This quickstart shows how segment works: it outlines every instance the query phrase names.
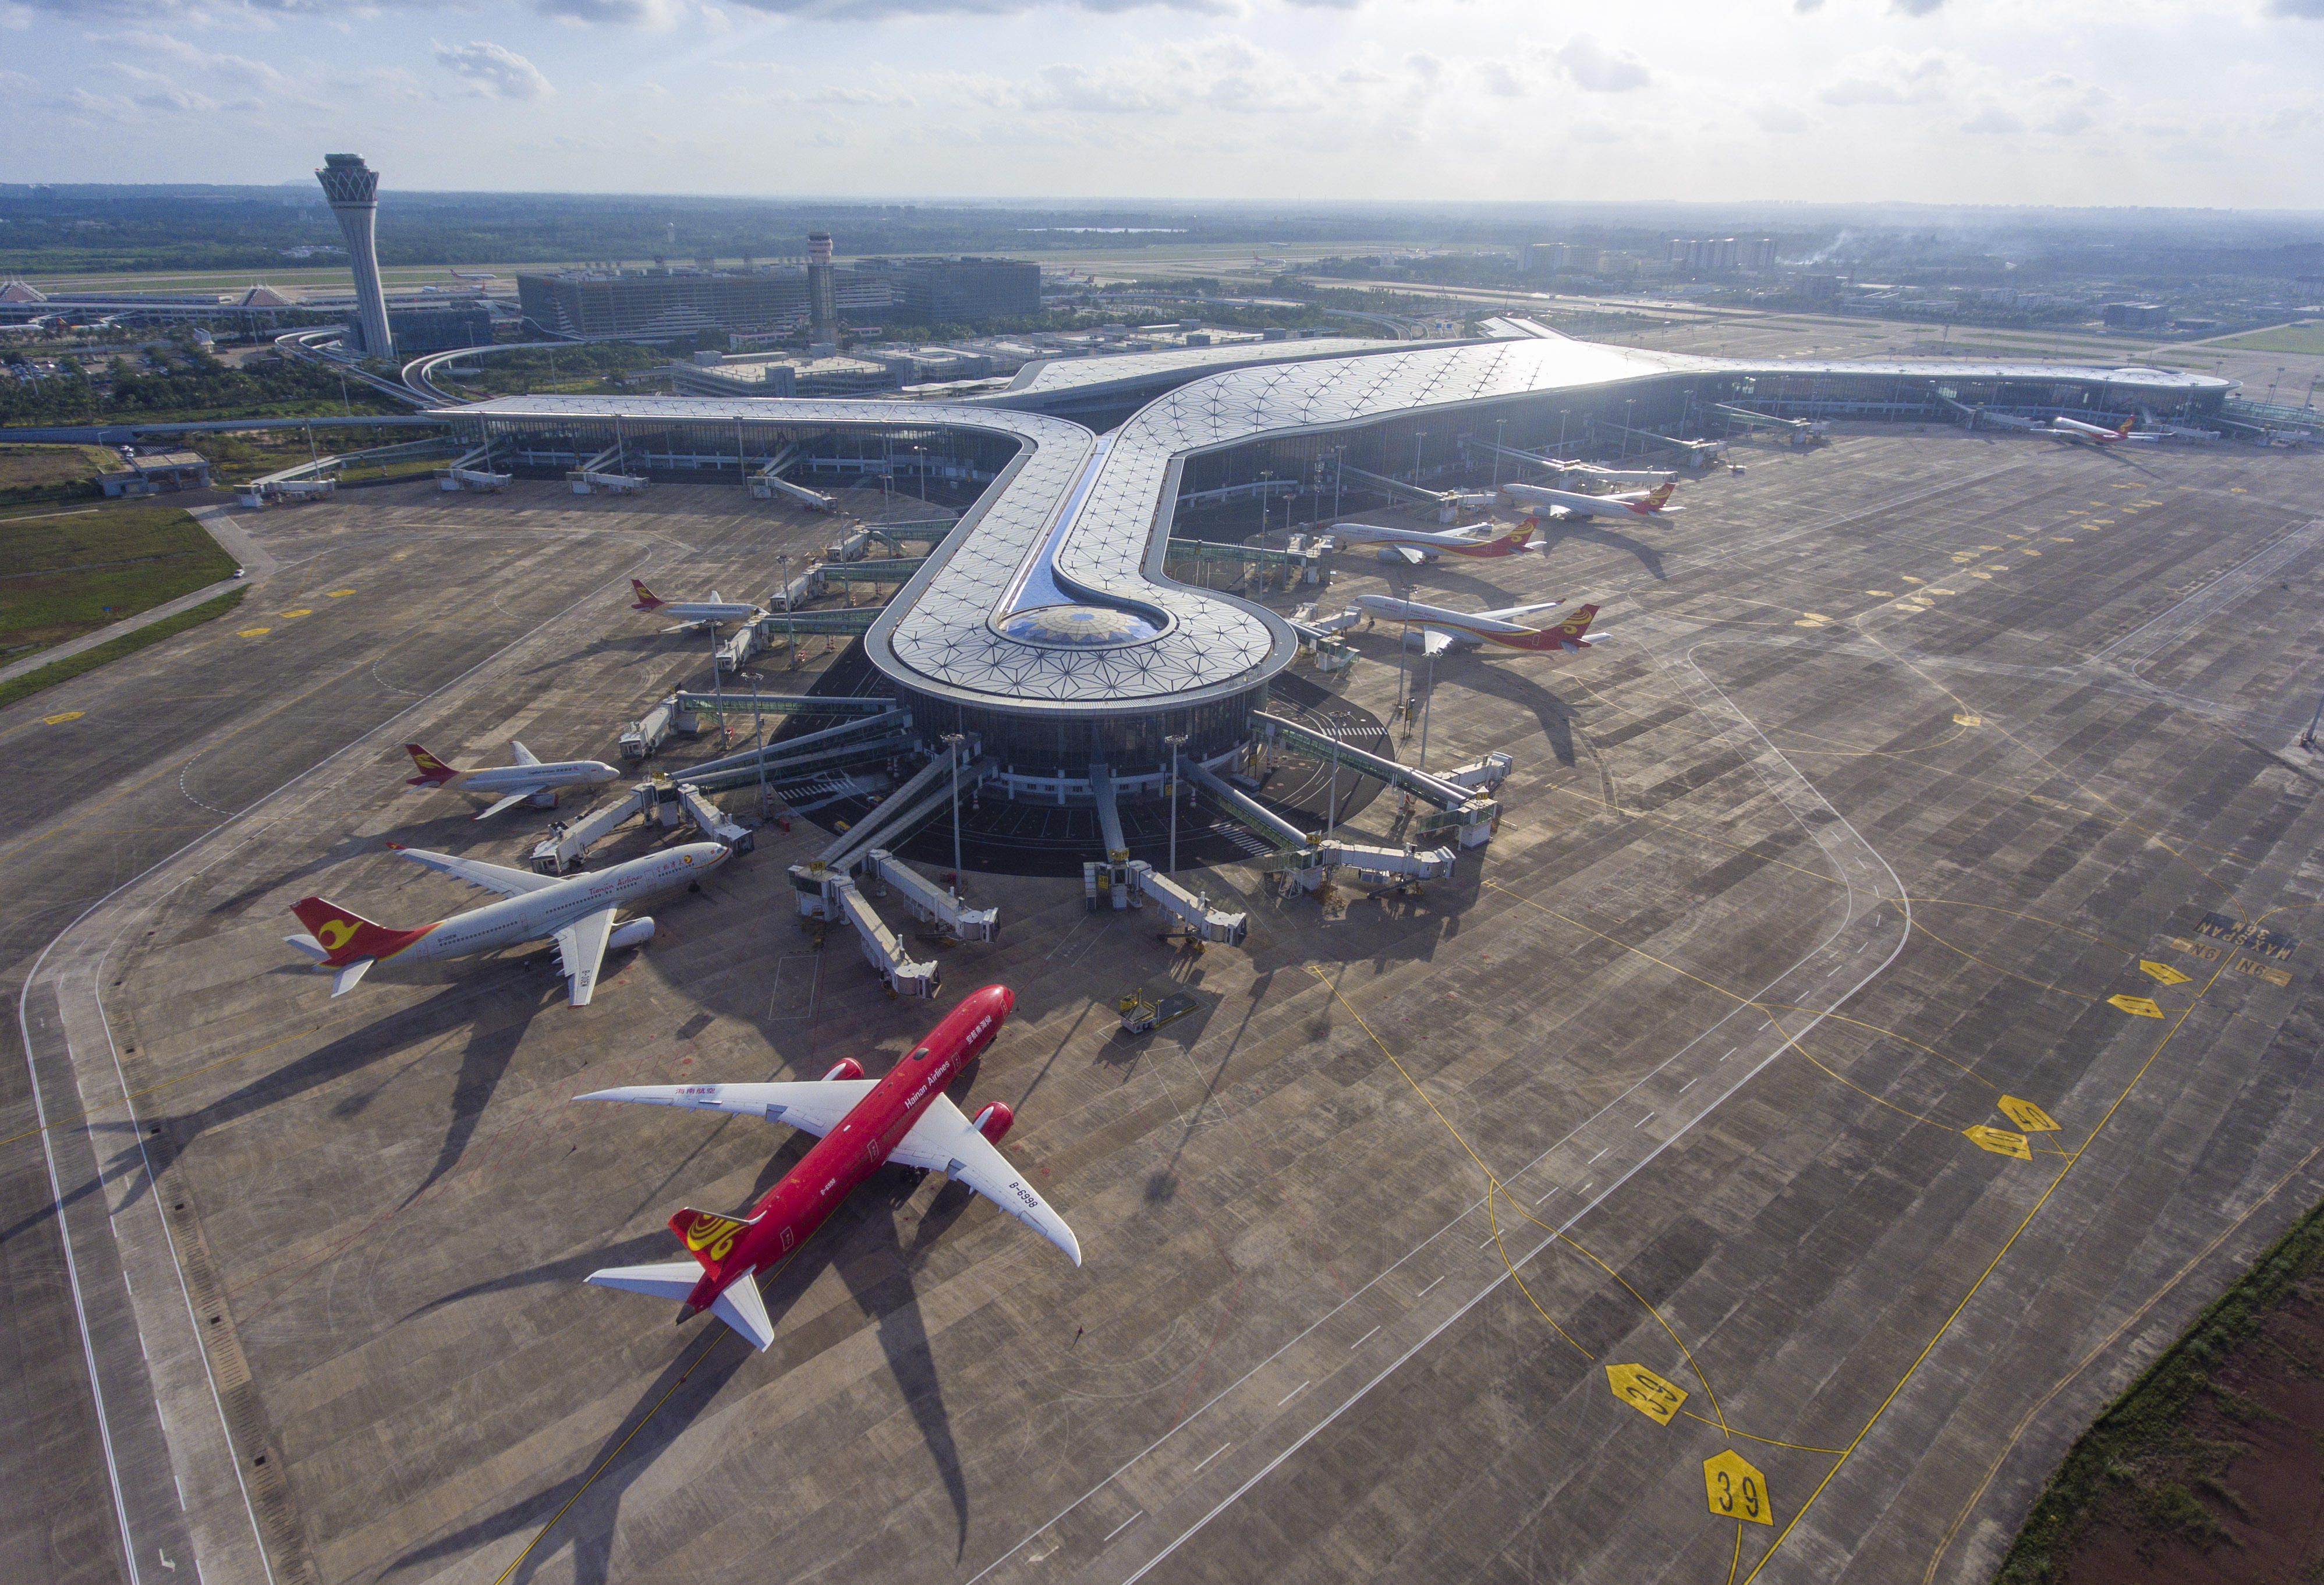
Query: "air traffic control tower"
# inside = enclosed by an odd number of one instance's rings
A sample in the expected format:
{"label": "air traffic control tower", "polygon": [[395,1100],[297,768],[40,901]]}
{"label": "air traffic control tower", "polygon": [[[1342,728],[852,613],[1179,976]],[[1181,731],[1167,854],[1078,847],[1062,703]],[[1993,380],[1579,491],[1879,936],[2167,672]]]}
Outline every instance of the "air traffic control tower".
{"label": "air traffic control tower", "polygon": [[394,348],[376,256],[374,238],[378,177],[357,154],[334,153],[326,155],[326,165],[316,173],[342,229],[350,260],[363,353],[371,357],[392,358]]}

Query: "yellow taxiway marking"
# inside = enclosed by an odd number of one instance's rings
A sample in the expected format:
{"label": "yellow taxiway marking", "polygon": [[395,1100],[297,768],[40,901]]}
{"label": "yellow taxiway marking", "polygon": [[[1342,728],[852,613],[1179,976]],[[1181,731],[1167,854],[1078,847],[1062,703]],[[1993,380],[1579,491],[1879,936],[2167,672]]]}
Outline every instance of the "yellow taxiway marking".
{"label": "yellow taxiway marking", "polygon": [[1997,545],[1987,544],[1978,546],[1977,548],[1981,551],[1990,551],[1998,550],[2004,547]]}
{"label": "yellow taxiway marking", "polygon": [[1901,580],[1908,584],[1918,585],[1924,584],[1925,580],[1914,576],[1904,576]]}
{"label": "yellow taxiway marking", "polygon": [[278,613],[280,616],[285,619],[293,619],[311,614],[311,608],[299,608]]}
{"label": "yellow taxiway marking", "polygon": [[1703,1467],[1708,1507],[1714,1516],[1769,1525],[1774,1525],[1765,1475],[1731,1449],[1705,1461]]}
{"label": "yellow taxiway marking", "polygon": [[1951,717],[1957,724],[1970,727],[1979,726],[1983,724],[1981,716],[1971,714],[1956,714]]}
{"label": "yellow taxiway marking", "polygon": [[2020,546],[2020,554],[2030,557],[2040,557],[2043,553],[2036,549]]}
{"label": "yellow taxiway marking", "polygon": [[1942,587],[1935,586],[1930,586],[1925,591],[1926,594],[1939,596],[1949,596],[1954,594],[1956,591]]}
{"label": "yellow taxiway marking", "polygon": [[2153,961],[2142,959],[2139,963],[2140,970],[2163,984],[2168,985],[2188,982],[2190,976],[2167,964]]}
{"label": "yellow taxiway marking", "polygon": [[2035,1103],[2004,1094],[1996,1104],[2022,1130],[2028,1132],[2057,1131],[2061,1126]]}
{"label": "yellow taxiway marking", "polygon": [[1868,589],[1864,592],[1868,595],[1879,598],[1887,598],[1892,595],[1893,591],[1878,589]]}
{"label": "yellow taxiway marking", "polygon": [[1682,1388],[1642,1365],[1632,1363],[1607,1365],[1606,1369],[1611,1393],[1660,1424],[1667,1425],[1689,1395]]}
{"label": "yellow taxiway marking", "polygon": [[255,627],[237,631],[237,636],[248,638],[266,635],[272,631],[271,627]]}
{"label": "yellow taxiway marking", "polygon": [[343,588],[327,592],[327,597],[333,598],[346,597],[354,594],[356,591],[351,588]]}
{"label": "yellow taxiway marking", "polygon": [[71,711],[48,715],[41,718],[43,724],[60,724],[81,718],[87,713],[80,711]]}
{"label": "yellow taxiway marking", "polygon": [[1965,563],[1976,560],[1977,553],[1965,551],[1953,553],[1950,558],[1957,563]]}
{"label": "yellow taxiway marking", "polygon": [[1987,572],[1980,570],[1974,570],[1969,573],[1970,577],[1981,580],[1990,581],[1993,575]]}
{"label": "yellow taxiway marking", "polygon": [[2055,542],[2070,544],[2074,542],[2070,536],[2062,536],[2053,535],[2049,537]]}
{"label": "yellow taxiway marking", "polygon": [[1976,1125],[1962,1130],[1970,1140],[1987,1151],[2029,1161],[2032,1157],[2024,1135],[1984,1125]]}
{"label": "yellow taxiway marking", "polygon": [[2135,1016],[2160,1018],[2165,1016],[2160,1006],[2149,999],[2120,994],[2107,998],[2109,1004],[2126,1013]]}

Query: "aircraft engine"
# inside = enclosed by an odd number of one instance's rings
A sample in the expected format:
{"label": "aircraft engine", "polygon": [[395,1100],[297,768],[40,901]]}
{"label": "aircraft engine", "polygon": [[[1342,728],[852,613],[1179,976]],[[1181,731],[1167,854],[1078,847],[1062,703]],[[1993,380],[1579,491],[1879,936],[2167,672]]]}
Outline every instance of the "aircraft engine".
{"label": "aircraft engine", "polygon": [[860,1079],[863,1074],[862,1066],[853,1058],[844,1058],[829,1069],[823,1076],[824,1082]]}
{"label": "aircraft engine", "polygon": [[632,920],[617,927],[608,937],[607,950],[612,951],[642,945],[653,937],[656,928],[655,922],[650,916]]}
{"label": "aircraft engine", "polygon": [[998,1101],[988,1103],[975,1115],[974,1127],[991,1143],[998,1145],[1013,1124],[1013,1112],[1008,1105]]}
{"label": "aircraft engine", "polygon": [[544,808],[553,808],[558,806],[558,790],[552,788],[531,795],[528,800],[530,806]]}

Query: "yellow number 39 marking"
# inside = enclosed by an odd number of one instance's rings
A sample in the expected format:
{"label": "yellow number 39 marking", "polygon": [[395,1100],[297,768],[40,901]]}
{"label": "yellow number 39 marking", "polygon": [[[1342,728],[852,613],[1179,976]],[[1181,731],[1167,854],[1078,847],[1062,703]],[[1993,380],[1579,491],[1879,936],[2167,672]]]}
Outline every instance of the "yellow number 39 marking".
{"label": "yellow number 39 marking", "polygon": [[1640,1364],[1613,1364],[1606,1367],[1610,1389],[1616,1396],[1634,1406],[1658,1424],[1667,1425],[1689,1395],[1684,1390]]}
{"label": "yellow number 39 marking", "polygon": [[1708,1506],[1713,1516],[1773,1526],[1772,1513],[1764,1474],[1731,1449],[1706,1461],[1703,1466]]}

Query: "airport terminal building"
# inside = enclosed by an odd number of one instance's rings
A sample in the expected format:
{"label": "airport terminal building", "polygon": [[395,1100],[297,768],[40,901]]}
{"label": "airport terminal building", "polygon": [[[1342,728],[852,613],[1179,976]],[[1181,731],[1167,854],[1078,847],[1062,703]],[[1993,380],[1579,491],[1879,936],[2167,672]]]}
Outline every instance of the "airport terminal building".
{"label": "airport terminal building", "polygon": [[980,493],[950,535],[880,613],[865,635],[866,656],[929,742],[946,732],[973,734],[997,766],[989,788],[1014,797],[1068,803],[1091,797],[1093,767],[1125,791],[1159,786],[1176,735],[1189,757],[1214,766],[1232,758],[1299,641],[1285,620],[1254,602],[1170,578],[1163,564],[1180,516],[1222,500],[1319,488],[1331,511],[1334,481],[1362,475],[1440,489],[1483,473],[1493,448],[1562,456],[1636,437],[1717,433],[1722,409],[1797,417],[1970,422],[1981,412],[2061,412],[2113,422],[2135,414],[2183,424],[2216,412],[2231,382],[2176,371],[2063,365],[1782,361],[1765,364],[1577,342],[1532,329],[1465,343],[1281,343],[1036,364],[1000,393],[946,403],[729,398],[511,398],[445,411],[519,467],[572,467],[617,444],[631,467],[696,478],[706,469],[754,470],[789,454],[825,476],[908,478],[913,467]]}

